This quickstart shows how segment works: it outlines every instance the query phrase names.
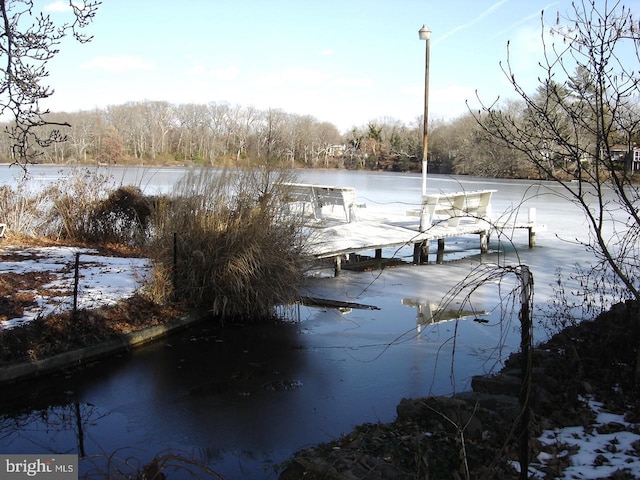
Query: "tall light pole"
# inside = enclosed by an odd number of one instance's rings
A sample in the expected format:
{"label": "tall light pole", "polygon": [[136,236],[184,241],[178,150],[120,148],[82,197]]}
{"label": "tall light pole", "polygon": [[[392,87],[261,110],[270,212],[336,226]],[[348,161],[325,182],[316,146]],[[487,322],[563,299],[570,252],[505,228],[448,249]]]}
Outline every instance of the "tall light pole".
{"label": "tall light pole", "polygon": [[431,32],[427,26],[423,24],[422,28],[418,31],[420,40],[426,40],[425,74],[424,105],[423,132],[423,147],[422,170],[422,194],[426,196],[427,170],[428,135],[428,112],[429,90],[429,75],[430,53],[430,42]]}

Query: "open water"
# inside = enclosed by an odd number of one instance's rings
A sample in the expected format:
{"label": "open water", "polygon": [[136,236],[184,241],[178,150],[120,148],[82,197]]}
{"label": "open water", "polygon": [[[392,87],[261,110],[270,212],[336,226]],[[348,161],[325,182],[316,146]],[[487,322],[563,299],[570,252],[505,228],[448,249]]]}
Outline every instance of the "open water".
{"label": "open water", "polygon": [[[588,260],[584,248],[572,240],[586,238],[587,226],[579,210],[561,196],[560,188],[550,183],[429,175],[427,193],[494,188],[493,214],[526,221],[529,207],[536,208],[538,222],[546,225],[548,230],[537,234],[537,247],[528,250],[526,229],[514,232],[512,241],[496,235],[491,238],[489,254],[480,255],[477,236],[447,240],[445,264],[409,265],[372,272],[344,272],[336,279],[319,270],[308,286],[310,295],[371,305],[378,309],[298,308],[289,312],[292,322],[272,327],[217,329],[205,323],[125,355],[96,363],[83,369],[4,389],[0,398],[0,453],[80,453],[80,471],[96,479],[106,468],[147,461],[155,455],[169,450],[196,458],[227,478],[265,479],[277,477],[273,467],[303,448],[337,438],[360,423],[394,421],[396,406],[402,398],[451,393],[468,389],[472,375],[494,372],[519,344],[518,296],[511,294],[520,280],[505,267],[527,264],[534,276],[535,339],[544,339],[543,312],[552,294],[558,268],[568,275],[576,263]],[[421,175],[346,171],[300,171],[299,182],[355,187],[363,215],[382,218],[399,215],[420,203]],[[141,185],[148,194],[167,191],[184,169],[128,169],[108,170],[117,183]],[[484,267],[492,278],[470,295],[463,287],[460,296],[451,292],[470,282],[468,274]],[[57,167],[35,166],[31,168],[34,183],[54,181],[68,172]],[[429,324],[427,314],[440,308],[466,314],[460,319],[444,316],[445,321]],[[0,166],[0,184],[10,182],[21,172]],[[413,250],[385,251],[385,256],[410,256]],[[190,478],[178,472],[168,478]]]}

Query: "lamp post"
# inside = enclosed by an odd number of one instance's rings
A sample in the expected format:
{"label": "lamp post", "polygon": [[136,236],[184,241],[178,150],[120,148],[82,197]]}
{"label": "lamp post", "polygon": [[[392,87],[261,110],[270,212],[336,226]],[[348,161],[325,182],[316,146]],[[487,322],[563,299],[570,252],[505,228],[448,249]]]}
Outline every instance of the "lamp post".
{"label": "lamp post", "polygon": [[423,24],[422,28],[418,31],[420,40],[426,40],[425,74],[424,105],[423,132],[423,147],[422,170],[422,194],[426,196],[427,170],[428,135],[428,111],[429,89],[429,75],[430,53],[430,42],[431,32],[427,26]]}

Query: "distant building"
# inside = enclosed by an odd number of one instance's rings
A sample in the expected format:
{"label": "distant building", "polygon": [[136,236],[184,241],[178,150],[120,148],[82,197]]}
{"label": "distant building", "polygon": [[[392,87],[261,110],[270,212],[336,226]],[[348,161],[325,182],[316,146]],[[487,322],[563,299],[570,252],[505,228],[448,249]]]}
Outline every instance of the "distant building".
{"label": "distant building", "polygon": [[[629,147],[624,145],[614,145],[609,148],[611,161],[615,163],[619,163],[626,171],[630,171],[631,173],[640,172],[640,147],[634,145],[631,152],[629,151]],[[603,151],[603,156],[606,154]]]}
{"label": "distant building", "polygon": [[346,145],[342,144],[334,144],[336,145],[331,145],[327,147],[327,156],[330,157],[339,157],[344,155],[346,150]]}

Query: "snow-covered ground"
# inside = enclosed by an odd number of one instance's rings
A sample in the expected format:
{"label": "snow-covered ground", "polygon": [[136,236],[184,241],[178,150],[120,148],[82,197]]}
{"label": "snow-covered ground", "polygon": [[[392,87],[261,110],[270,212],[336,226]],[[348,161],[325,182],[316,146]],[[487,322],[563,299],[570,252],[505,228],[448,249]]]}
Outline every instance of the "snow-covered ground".
{"label": "snow-covered ground", "polygon": [[56,293],[52,296],[36,296],[36,305],[25,310],[21,317],[0,321],[0,329],[8,329],[40,317],[46,316],[54,312],[71,310],[73,306],[76,255],[79,254],[77,309],[88,309],[115,304],[120,299],[129,297],[142,286],[151,271],[151,263],[146,259],[103,256],[91,249],[64,247],[49,247],[27,248],[7,246],[0,250],[0,275],[11,272],[19,274],[27,273],[48,272],[56,278],[41,289]]}
{"label": "snow-covered ground", "polygon": [[[608,412],[600,402],[589,400],[588,404],[597,416],[595,423],[589,426],[577,426],[545,431],[539,438],[543,446],[550,447],[531,463],[529,478],[539,479],[548,478],[567,479],[640,478],[640,437],[638,426],[625,420],[624,415]],[[544,471],[549,465],[564,464],[570,464],[557,476],[545,476]],[[617,471],[624,471],[634,477],[614,476]]]}

